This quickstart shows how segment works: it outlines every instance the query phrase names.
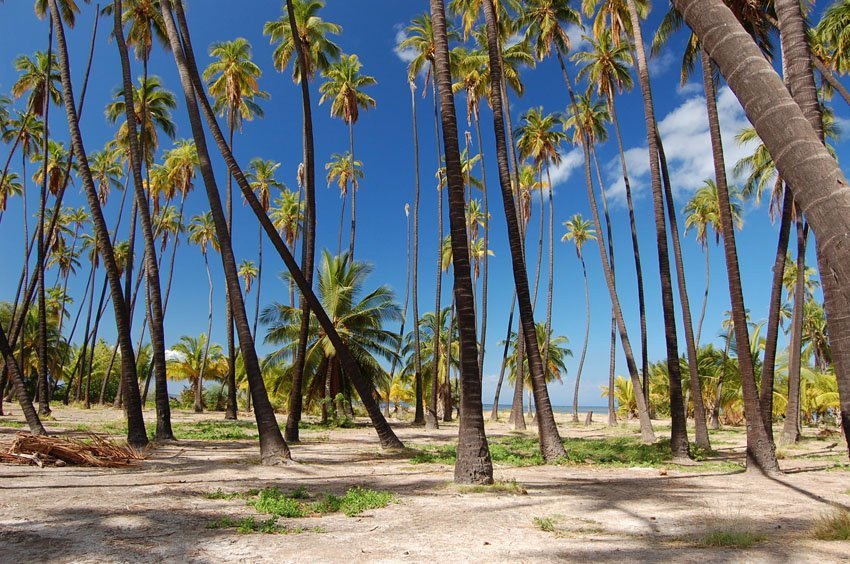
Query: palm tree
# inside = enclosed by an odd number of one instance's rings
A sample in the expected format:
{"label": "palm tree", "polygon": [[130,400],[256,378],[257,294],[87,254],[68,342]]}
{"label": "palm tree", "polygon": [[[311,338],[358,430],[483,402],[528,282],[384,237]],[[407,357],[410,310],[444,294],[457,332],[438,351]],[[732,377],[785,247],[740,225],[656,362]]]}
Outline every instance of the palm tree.
{"label": "palm tree", "polygon": [[[274,226],[282,236],[288,248],[294,250],[299,232],[303,225],[305,217],[305,207],[297,192],[284,188],[274,202],[274,206],[270,209],[269,216]],[[290,305],[294,306],[295,295],[294,286],[294,281],[290,280],[289,292],[290,296]]]}
{"label": "palm tree", "polygon": [[[275,175],[281,164],[270,160],[255,158],[249,164],[249,169],[246,176],[258,198],[264,212],[268,214],[271,203],[271,192],[273,188],[279,190],[286,188],[284,184],[276,180]],[[256,278],[257,284],[255,311],[252,334],[257,335],[257,326],[259,317],[263,262],[263,239],[262,228],[261,225],[258,229],[258,269]]]}
{"label": "palm tree", "polygon": [[[362,66],[357,55],[341,55],[339,61],[330,64],[322,73],[326,80],[320,87],[321,97],[318,103],[323,104],[326,100],[331,100],[331,115],[340,118],[349,126],[349,150],[350,168],[355,170],[354,149],[354,139],[353,126],[358,121],[360,108],[366,110],[376,105],[376,101],[362,90],[366,87],[377,84],[376,78],[360,73]],[[351,203],[351,229],[349,253],[353,258],[354,252],[356,221],[356,194],[359,185],[356,174],[352,178]]]}
{"label": "palm tree", "polygon": [[[541,349],[548,341],[551,353],[546,366],[545,376],[547,384],[554,382],[562,382],[562,377],[566,375],[567,369],[565,363],[566,357],[572,356],[572,352],[568,347],[568,339],[564,336],[545,335],[545,325],[539,322],[536,326],[536,338]],[[518,374],[517,335],[512,335],[511,345],[512,353],[509,357],[508,363],[510,380],[515,380]],[[530,374],[526,369],[525,374]],[[529,381],[529,388],[531,384]]]}
{"label": "palm tree", "polygon": [[143,446],[148,443],[141,409],[135,356],[130,336],[129,311],[123,295],[116,259],[88,164],[79,125],[79,119],[73,94],[65,35],[59,11],[57,0],[48,0],[52,20],[56,33],[60,74],[63,90],[63,97],[70,133],[71,143],[78,165],[97,236],[100,253],[103,257],[110,286],[121,350],[122,376],[125,383],[124,390],[128,422],[128,442],[135,446]]}
{"label": "palm tree", "polygon": [[[171,115],[171,111],[176,108],[176,99],[173,93],[165,88],[161,78],[157,76],[150,76],[146,79],[138,78],[138,86],[133,88],[133,102],[135,122],[139,129],[142,136],[140,144],[143,161],[146,167],[153,162],[154,155],[159,146],[159,137],[157,131],[160,130],[170,138],[174,138],[176,131],[176,126]],[[119,128],[116,138],[119,146],[126,150],[128,149],[128,125],[124,117],[126,113],[123,89],[115,91],[115,101],[107,105],[105,113],[111,124],[124,119]]]}
{"label": "palm tree", "polygon": [[[254,98],[268,98],[269,94],[260,90],[257,82],[262,73],[259,67],[251,60],[251,44],[242,37],[232,41],[213,43],[208,54],[216,59],[204,70],[203,77],[208,85],[210,94],[214,99],[213,108],[221,115],[226,116],[228,127],[228,145],[233,150],[235,129],[241,129],[243,120],[251,120],[256,116],[262,117],[263,111]],[[228,373],[227,377],[228,397],[225,419],[237,419],[235,372],[236,352],[234,340],[234,331],[229,292],[226,292],[226,316],[228,359]],[[226,194],[227,229],[232,232],[232,176],[228,175]]]}
{"label": "palm tree", "polygon": [[[310,81],[317,72],[322,72],[335,60],[340,57],[340,47],[328,38],[332,35],[341,35],[342,27],[336,24],[324,21],[317,13],[326,5],[322,0],[292,0],[284,4],[283,14],[280,19],[265,23],[262,34],[269,36],[271,43],[278,43],[273,55],[275,70],[282,72],[299,50],[305,53],[306,72],[302,72],[301,65],[297,63],[293,65],[293,80],[298,84],[304,74]],[[293,26],[298,30],[298,46],[293,40]],[[295,23],[291,26],[290,17],[290,8]]]}
{"label": "palm tree", "polygon": [[408,78],[411,97],[412,122],[414,153],[414,171],[415,175],[414,186],[412,260],[412,298],[413,320],[413,373],[416,390],[419,395],[414,394],[414,401],[421,407],[422,393],[422,363],[418,290],[419,238],[420,168],[418,126],[416,106],[416,85],[414,79]]}
{"label": "palm tree", "polygon": [[[367,263],[351,261],[347,253],[333,257],[325,250],[318,277],[319,298],[343,341],[347,345],[373,389],[385,389],[389,381],[387,371],[379,364],[379,360],[391,361],[396,355],[400,338],[395,332],[384,328],[386,324],[401,320],[401,308],[395,303],[392,291],[386,285],[365,293],[365,285],[372,268]],[[335,347],[324,330],[319,327],[314,316],[311,327],[306,358],[306,372],[312,376],[308,387],[308,401],[323,396],[322,409],[323,420],[333,416],[333,400],[340,394],[351,397],[350,381],[342,368]],[[266,342],[280,347],[266,358],[267,365],[278,366],[294,357],[300,326],[300,308],[274,303],[266,308],[262,315],[262,322],[269,326]],[[342,408],[338,406],[336,416],[342,415]]]}
{"label": "palm tree", "polygon": [[[536,334],[527,274],[525,266],[517,209],[511,187],[502,96],[492,96],[491,103],[494,115],[494,127],[500,184],[509,238],[514,278],[520,314],[520,329],[523,336],[520,340],[520,348],[525,345],[537,412],[537,419],[542,453],[546,459],[555,459],[565,454],[557,428],[545,384],[543,362],[538,343],[532,336]],[[487,30],[489,62],[492,84],[503,86],[502,64],[499,55],[499,37],[495,11],[491,0],[486,0],[483,5]]]}
{"label": "palm tree", "polygon": [[[718,244],[721,236],[719,210],[719,202],[716,183],[711,179],[706,179],[682,211],[686,214],[685,227],[685,233],[694,228],[696,239],[705,254],[705,283],[706,287],[700,317],[698,322],[695,343],[698,348],[709,294],[710,266],[709,256],[708,233],[709,227],[714,231],[715,243]],[[731,187],[730,192],[731,213],[734,225],[739,231],[743,226],[742,207],[740,193],[735,187]]]}
{"label": "palm tree", "polygon": [[363,178],[364,174],[362,170],[362,162],[358,160],[353,160],[350,153],[346,152],[345,154],[341,154],[335,153],[331,155],[331,160],[324,165],[327,172],[327,177],[328,187],[335,181],[340,191],[340,196],[342,200],[342,206],[340,214],[340,221],[338,235],[338,254],[342,252],[341,248],[342,230],[347,194],[348,196],[350,186],[352,190],[352,202],[353,200],[353,191],[358,184],[358,180]]}
{"label": "palm tree", "polygon": [[188,195],[194,188],[193,182],[200,164],[196,144],[191,140],[178,140],[173,148],[165,154],[163,167],[166,178],[164,184],[166,188],[165,197],[166,201],[171,201],[179,191],[180,197],[180,203],[176,222],[182,227],[176,232],[169,261],[169,271],[163,303],[163,312],[167,310],[173,276],[176,253],[179,243],[179,233],[183,231],[185,202]]}
{"label": "palm tree", "polygon": [[221,346],[217,344],[210,344],[208,335],[202,334],[197,337],[181,336],[179,342],[172,346],[171,350],[176,353],[169,362],[171,378],[187,380],[192,390],[197,390],[205,375],[209,378],[210,372],[219,373],[226,371],[226,363]]}
{"label": "palm tree", "polygon": [[578,422],[578,396],[582,371],[586,355],[589,337],[590,323],[590,307],[587,271],[582,250],[585,243],[596,240],[596,233],[590,221],[584,219],[580,214],[576,214],[569,220],[563,223],[567,230],[561,241],[572,241],[575,245],[577,256],[581,263],[584,282],[586,311],[586,325],[583,345],[578,367],[573,402],[573,421]]}
{"label": "palm tree", "polygon": [[204,91],[198,70],[182,3],[173,4],[168,0],[161,0],[161,10],[189,112],[189,121],[198,150],[201,171],[220,247],[225,280],[232,297],[232,308],[241,351],[254,406],[254,411],[260,437],[261,456],[264,463],[271,465],[284,463],[292,458],[289,449],[281,434],[264,383],[240,288],[236,264],[217,185],[211,163],[198,104],[200,100],[208,124],[218,147],[236,178],[244,194],[253,205],[258,204],[242,172],[233,165],[233,158]]}
{"label": "palm tree", "polygon": [[24,55],[18,56],[14,62],[14,68],[19,74],[18,78],[11,88],[12,95],[18,99],[27,94],[27,113],[31,113],[38,117],[43,117],[45,105],[47,100],[57,105],[61,103],[62,95],[60,84],[60,74],[56,54],[52,53],[48,58],[47,52],[37,51],[31,57]]}
{"label": "palm tree", "polygon": [[23,192],[23,185],[18,174],[16,173],[9,173],[3,178],[3,182],[0,186],[0,221],[2,221],[2,217],[6,210],[8,204],[9,198],[16,196],[22,196]]}
{"label": "palm tree", "polygon": [[[610,30],[606,28],[600,31],[597,37],[583,36],[591,47],[586,51],[577,52],[572,59],[582,65],[577,75],[579,79],[586,77],[589,83],[596,86],[597,95],[605,97],[608,113],[614,126],[623,177],[631,231],[632,245],[636,275],[641,336],[641,372],[646,376],[649,372],[648,364],[646,314],[644,284],[631,187],[614,96],[631,89],[633,85],[630,67],[634,64],[630,45],[623,43],[615,45]],[[643,383],[644,398],[649,395],[649,380],[644,376]]]}
{"label": "palm tree", "polygon": [[209,350],[213,313],[212,303],[213,291],[213,282],[209,266],[208,251],[210,247],[217,252],[220,250],[219,242],[211,211],[192,217],[188,226],[188,236],[189,242],[198,245],[203,256],[209,284],[209,304],[207,337],[207,349],[204,355],[204,360],[201,365],[195,388],[195,412],[203,412],[203,399],[202,395],[203,387],[204,370],[206,365],[206,360]]}

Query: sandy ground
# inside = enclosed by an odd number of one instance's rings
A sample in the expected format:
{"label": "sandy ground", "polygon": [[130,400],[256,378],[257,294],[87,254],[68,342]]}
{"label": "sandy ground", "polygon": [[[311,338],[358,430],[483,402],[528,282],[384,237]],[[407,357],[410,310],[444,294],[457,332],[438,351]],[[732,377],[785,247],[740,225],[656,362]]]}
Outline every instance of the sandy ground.
{"label": "sandy ground", "polygon": [[[382,454],[371,428],[304,431],[303,443],[292,447],[297,464],[284,467],[260,466],[258,446],[253,440],[206,441],[186,440],[151,450],[147,460],[130,469],[113,470],[0,465],[0,562],[89,562],[100,561],[262,562],[345,561],[349,562],[548,561],[805,562],[850,561],[850,542],[814,541],[810,529],[817,518],[837,507],[850,506],[850,471],[835,468],[841,447],[829,447],[841,438],[806,441],[800,450],[786,452],[782,465],[788,474],[779,481],[724,469],[680,468],[605,468],[593,465],[517,467],[495,466],[496,480],[516,480],[528,493],[467,493],[451,485],[453,467],[436,464],[411,464],[408,456]],[[239,534],[233,529],[207,529],[206,524],[222,517],[260,516],[242,500],[206,499],[203,494],[220,489],[229,492],[274,486],[288,491],[302,485],[310,494],[341,493],[356,485],[395,492],[397,503],[353,517],[336,514],[318,518],[282,519],[278,522],[304,532],[287,534]],[[752,531],[765,539],[748,550],[697,548],[693,539],[715,527]],[[79,434],[81,428],[117,420],[119,413],[108,409],[83,410],[59,407],[47,427]],[[431,433],[399,422],[396,432],[409,445],[450,442],[457,435],[456,423]],[[741,432],[715,435],[716,447],[726,459],[741,458]],[[575,427],[561,421],[562,435],[598,437],[611,432],[602,425]],[[221,414],[196,415],[177,411],[175,421],[220,420]],[[18,431],[6,425],[20,419],[17,408],[13,416],[0,419],[0,440]],[[505,424],[488,424],[489,436],[510,434]],[[550,518],[556,529],[547,533],[534,523],[535,518]]]}

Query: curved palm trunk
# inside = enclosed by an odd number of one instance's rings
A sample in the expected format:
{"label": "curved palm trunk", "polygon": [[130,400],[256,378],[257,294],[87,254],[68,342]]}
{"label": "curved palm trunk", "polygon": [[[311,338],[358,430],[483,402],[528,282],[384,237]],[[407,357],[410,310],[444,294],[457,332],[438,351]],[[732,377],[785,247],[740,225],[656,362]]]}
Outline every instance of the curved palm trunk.
{"label": "curved palm trunk", "polygon": [[418,128],[416,108],[415,83],[410,81],[414,151],[415,179],[413,237],[412,280],[412,295],[414,346],[414,380],[419,385],[421,391],[422,371],[419,313],[418,304],[418,272],[419,250],[419,213],[420,191],[420,173]]}
{"label": "curved palm trunk", "polygon": [[538,178],[541,186],[538,192],[540,209],[539,220],[539,231],[536,268],[534,289],[532,296],[532,306],[536,312],[537,301],[539,286],[542,263],[544,232],[544,223],[545,225],[542,173],[540,167],[538,167]]}
{"label": "curved palm trunk", "polygon": [[[427,410],[424,414],[424,422],[427,429],[438,429],[437,414],[437,398],[439,374],[440,350],[440,329],[442,282],[443,204],[443,191],[438,186],[438,225],[435,298],[435,304],[433,356],[432,381]],[[422,392],[417,392],[417,401],[414,424],[421,423],[419,411],[421,405],[418,396]],[[445,354],[451,355],[448,349]],[[449,380],[449,373],[445,377]],[[449,343],[451,336],[449,334]]]}
{"label": "curved palm trunk", "polygon": [[[803,183],[795,183],[788,175],[783,175],[794,191],[795,201],[814,229],[817,242],[817,258],[822,280],[825,307],[833,361],[839,394],[842,430],[850,453],[850,299],[846,279],[842,280],[837,271],[848,263],[846,250],[842,265],[835,262],[842,260],[828,256],[844,245],[834,242],[829,233],[829,228],[842,230],[833,233],[847,233],[846,228],[834,224],[818,226],[819,213],[806,204]],[[794,5],[786,0],[777,0],[776,5],[783,51],[787,60],[788,82],[793,97],[822,145],[824,140],[821,110],[811,64],[812,60],[805,23],[800,5]],[[829,204],[833,210],[844,209],[839,203],[843,193],[846,200],[847,183],[838,171],[838,182],[825,181],[818,186],[830,190]],[[835,160],[829,157],[826,163],[831,167],[838,167]]]}
{"label": "curved palm trunk", "polygon": [[709,246],[707,243],[704,247],[705,275],[705,288],[700,312],[700,316],[697,325],[697,329],[695,339],[695,344],[698,349],[701,341],[701,333],[707,308],[707,303],[709,295],[710,281],[710,259]]}
{"label": "curved palm trunk", "polygon": [[30,429],[30,432],[34,435],[46,435],[48,434],[42,424],[25,388],[24,383],[20,369],[4,330],[0,325],[0,353],[3,357],[6,366],[9,371],[11,378],[12,386],[19,401],[23,413]]}
{"label": "curved palm trunk", "polygon": [[208,358],[210,348],[212,340],[211,335],[213,316],[213,282],[210,271],[206,250],[202,250],[209,286],[208,309],[208,326],[206,336],[206,341],[202,360],[199,373],[195,383],[194,396],[194,409],[195,413],[202,413],[204,408],[203,397],[203,384]]}
{"label": "curved palm trunk", "polygon": [[797,270],[788,357],[789,361],[788,376],[788,400],[786,408],[786,415],[779,443],[785,445],[798,443],[800,436],[800,410],[802,329],[804,314],[803,307],[806,299],[805,290],[805,273],[806,263],[805,259],[807,231],[804,227],[802,218],[798,215],[796,219],[797,243],[797,255],[796,262]]}
{"label": "curved palm trunk", "polygon": [[499,408],[500,394],[507,364],[508,352],[510,344],[516,299],[516,292],[514,292],[511,303],[510,311],[507,328],[507,334],[504,342],[503,353],[499,377],[497,381],[492,409],[490,417],[491,421],[499,421]]}
{"label": "curved palm trunk", "polygon": [[[786,188],[783,192],[783,205],[776,254],[774,263],[769,306],[767,318],[768,322],[760,384],[760,403],[767,433],[772,436],[773,395],[775,376],[775,366],[780,319],[783,285],[783,278],[789,241],[793,210],[793,199],[790,190]],[[775,189],[780,189],[783,181],[779,177],[776,182]]]}
{"label": "curved palm trunk", "polygon": [[[546,460],[554,460],[566,454],[557,428],[545,380],[543,363],[536,337],[534,319],[522,249],[522,244],[511,187],[507,156],[507,147],[501,96],[493,96],[492,100],[500,184],[512,258],[512,265],[519,305],[520,321],[528,354],[529,364],[537,412],[537,419],[542,454]],[[486,0],[483,4],[487,29],[488,49],[492,80],[494,84],[502,84],[502,65],[499,55],[499,44],[495,11],[492,0]]]}
{"label": "curved palm trunk", "polygon": [[547,181],[549,185],[548,195],[549,213],[548,238],[549,252],[549,261],[547,299],[545,330],[545,337],[543,355],[543,366],[548,368],[551,325],[553,300],[554,280],[554,211],[551,179],[548,160],[546,168]]}
{"label": "curved palm trunk", "polygon": [[466,227],[464,191],[458,137],[458,133],[449,63],[449,53],[444,4],[442,0],[430,0],[434,33],[435,55],[435,82],[439,91],[443,131],[443,145],[445,149],[450,228],[453,256],[454,282],[454,300],[456,304],[459,333],[461,395],[460,400],[461,414],[458,435],[457,458],[454,476],[455,483],[493,484],[493,469],[484,427],[478,360],[477,324]]}
{"label": "curved palm trunk", "polygon": [[573,402],[573,409],[572,418],[573,422],[578,422],[578,398],[579,394],[581,377],[586,355],[588,345],[591,319],[590,310],[588,280],[584,258],[579,251],[578,255],[581,262],[584,284],[586,312],[585,332],[582,350],[577,371]]}
{"label": "curved palm trunk", "polygon": [[666,228],[655,118],[647,64],[638,15],[633,0],[627,1],[634,37],[637,56],[639,78],[642,90],[649,151],[657,245],[662,294],[662,307],[664,315],[666,351],[670,390],[671,432],[671,450],[674,458],[689,458],[689,450],[681,385],[672,282],[670,270]]}
{"label": "curved palm trunk", "polygon": [[98,234],[99,249],[102,257],[109,282],[121,350],[122,374],[125,384],[124,390],[128,424],[128,443],[137,447],[142,447],[148,444],[141,407],[134,353],[130,336],[129,315],[122,291],[120,277],[108,231],[98,199],[88,162],[79,126],[79,120],[73,97],[67,47],[63,27],[56,0],[49,0],[50,10],[54,22],[59,53],[60,72],[63,91],[63,97],[70,133],[71,144],[78,161],[78,171],[83,183],[95,230]]}
{"label": "curved palm trunk", "polygon": [[[205,185],[214,182],[196,99],[191,95],[192,87],[197,93],[205,118],[221,155],[237,182],[245,198],[307,302],[335,349],[343,369],[357,391],[384,448],[403,448],[403,444],[396,436],[382,414],[372,394],[374,390],[363,376],[357,363],[335,329],[332,322],[322,307],[309,282],[263,209],[241,169],[227,146],[206,95],[196,65],[182,6],[178,3],[176,7],[187,54],[175,51],[175,58],[187,98],[187,103],[197,143],[199,138],[207,159],[201,161],[206,167]],[[255,407],[255,412],[261,436],[261,445],[276,446],[269,442],[280,435],[262,378],[246,317],[242,319],[240,311],[245,312],[240,293],[236,301],[234,311],[237,331]],[[169,35],[172,48],[180,48],[180,40],[167,10],[171,5],[170,0],[163,0],[163,14],[167,16],[166,21],[171,28]],[[233,262],[227,265],[233,272],[224,271],[238,284],[238,275]],[[212,194],[218,193],[214,183]],[[293,13],[290,5],[290,17]]]}
{"label": "curved palm trunk", "polygon": [[[483,384],[484,368],[484,361],[486,346],[487,320],[488,300],[489,270],[489,227],[490,219],[488,197],[488,192],[485,167],[482,165],[482,192],[483,212],[485,220],[484,227],[484,248],[482,281],[481,298],[481,324],[479,358],[478,358],[480,374],[480,378]],[[480,119],[477,110],[474,119],[481,163],[485,162],[484,156],[480,123]]]}
{"label": "curved palm trunk", "polygon": [[[691,397],[694,407],[695,435],[695,441],[698,447],[705,450],[711,450],[709,434],[707,427],[702,388],[698,372],[697,341],[694,336],[690,306],[687,288],[674,199],[663,145],[660,134],[656,131],[667,212],[670,228],[680,301],[683,314],[683,322],[685,335]],[[682,407],[686,418],[688,410],[688,402],[685,398]],[[713,87],[708,91],[713,92]],[[710,73],[710,64],[708,68]]]}
{"label": "curved palm trunk", "polygon": [[83,401],[85,409],[90,409],[91,405],[90,397],[91,383],[94,355],[96,348],[100,322],[102,318],[108,287],[106,278],[102,288],[96,311],[95,322],[92,330],[88,361],[83,357],[83,368],[86,372],[86,381]]}
{"label": "curved palm trunk", "polygon": [[[114,33],[121,60],[125,107],[135,195],[135,203],[140,212],[143,237],[147,292],[147,309],[150,313],[150,330],[153,356],[152,361],[157,380],[156,398],[157,426],[155,438],[159,440],[174,438],[170,420],[170,406],[167,391],[164,334],[164,324],[160,286],[159,268],[148,200],[144,187],[141,170],[142,157],[137,136],[133,110],[133,88],[127,47],[124,38],[121,17],[123,13],[121,0],[116,0],[114,8]],[[147,77],[147,59],[144,58],[144,72]],[[132,386],[138,394],[138,380]],[[131,257],[133,248],[131,244]]]}
{"label": "curved palm trunk", "polygon": [[[161,9],[172,52],[175,58],[183,89],[194,139],[198,150],[200,167],[218,237],[226,283],[231,292],[233,312],[250,388],[253,398],[260,442],[262,463],[269,465],[285,463],[291,459],[290,451],[281,433],[265,388],[239,285],[238,272],[216,181],[213,171],[195,94],[205,99],[204,90],[194,88],[190,68],[193,75],[197,72],[182,8],[182,2],[175,5],[182,33],[182,42],[173,18],[170,0],[162,0]],[[217,137],[226,145],[219,129]],[[249,186],[248,191],[253,196]]]}

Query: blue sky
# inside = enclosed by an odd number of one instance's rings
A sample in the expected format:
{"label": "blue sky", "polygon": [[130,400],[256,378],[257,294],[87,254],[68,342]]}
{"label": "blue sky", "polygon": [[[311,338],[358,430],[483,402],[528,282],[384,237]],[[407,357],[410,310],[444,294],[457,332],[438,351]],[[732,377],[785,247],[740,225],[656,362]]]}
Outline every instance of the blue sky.
{"label": "blue sky", "polygon": [[[406,54],[396,49],[406,23],[429,7],[427,2],[372,0],[368,2],[330,2],[321,15],[345,28],[336,41],[346,53],[358,53],[365,69],[379,81],[370,91],[378,107],[362,114],[355,128],[357,158],[364,163],[365,176],[358,193],[357,259],[373,262],[372,285],[389,284],[403,301],[405,282],[405,203],[412,203],[414,174],[410,98],[406,75]],[[262,34],[263,22],[280,17],[280,2],[255,3],[249,11],[225,0],[190,3],[188,17],[201,68],[209,62],[205,47],[215,41],[246,37],[254,47],[254,59],[264,71],[260,86],[271,94],[262,119],[247,123],[235,139],[235,154],[244,168],[254,156],[282,162],[278,179],[293,189],[301,153],[300,92],[287,73],[276,73],[270,61],[273,48]],[[680,213],[689,195],[713,173],[701,81],[679,86],[680,53],[686,36],[683,31],[651,66],[655,101]],[[564,145],[562,165],[553,171],[556,222],[554,332],[569,337],[574,352],[563,385],[553,384],[551,392],[555,405],[569,404],[584,330],[584,300],[580,267],[571,244],[560,243],[561,223],[577,212],[590,218],[580,152]],[[657,360],[664,356],[660,292],[641,96],[637,90],[619,98],[617,103],[636,200],[636,212],[646,285],[650,359]],[[492,115],[484,104],[481,113],[485,160],[492,214],[490,297],[484,389],[484,402],[492,401],[512,292],[512,277],[494,157]],[[430,93],[423,99],[421,79],[417,95],[422,187],[420,227],[420,312],[432,309],[437,249],[434,125]],[[746,303],[756,321],[765,317],[777,230],[768,219],[766,205],[745,204],[745,226],[738,239]],[[619,291],[634,348],[639,351],[638,313],[629,228],[615,143],[611,140],[597,148],[603,175],[611,199]],[[166,344],[172,344],[185,334],[198,335],[206,330],[208,286],[200,251],[185,245],[180,248],[166,326]],[[335,249],[340,201],[336,187],[326,189],[323,166],[331,154],[348,150],[347,128],[341,121],[330,117],[328,104],[318,106],[318,85],[312,85],[317,164],[318,247]],[[101,21],[82,127],[87,151],[99,150],[116,132],[103,115],[103,107],[111,101],[120,76],[117,49],[108,39],[112,19]],[[589,244],[585,252],[591,289],[591,335],[581,394],[582,404],[603,404],[598,388],[607,381],[610,304],[596,249]],[[34,18],[31,1],[13,0],[1,6],[0,36],[8,38],[0,44],[0,91],[7,92],[16,79],[12,59],[46,47],[47,23]],[[566,93],[556,60],[548,60],[523,73],[527,93],[510,104],[515,124],[527,108],[541,105],[548,112],[565,110]],[[0,300],[12,299],[20,267],[22,242],[21,202],[12,200],[0,226],[4,274],[0,280]],[[702,342],[718,341],[721,321],[729,305],[722,248],[711,244],[711,289]],[[155,45],[149,71],[178,96],[177,138],[192,137],[172,56]],[[718,99],[729,167],[746,152],[732,138],[747,121],[734,96],[724,86]],[[74,30],[67,30],[75,88],[80,88],[95,9],[85,5]],[[256,259],[257,227],[253,215],[235,196],[234,239],[237,260]],[[697,318],[704,288],[704,258],[691,233],[683,241],[692,313]],[[277,277],[283,266],[267,244],[262,303],[287,300],[286,287]],[[220,261],[213,255],[214,301],[214,341],[224,342],[224,287]],[[187,204],[187,217],[208,209],[208,204],[199,178]],[[78,307],[88,272],[85,262],[69,287]],[[50,128],[60,139],[67,139],[64,113],[53,107]],[[643,29],[647,38],[653,33],[666,5],[658,1]],[[530,226],[529,265],[535,265],[537,219]],[[69,189],[67,205],[84,206],[79,183]],[[114,222],[121,194],[114,193],[106,207],[108,221]],[[109,340],[115,335],[110,309],[100,333]],[[467,129],[462,94],[456,98],[461,132]],[[850,114],[838,99],[834,104],[841,125],[847,124]],[[226,180],[224,165],[214,156],[219,187],[223,190]],[[29,210],[37,209],[36,191],[29,179]],[[443,285],[443,306],[450,304],[450,277]],[[538,306],[541,320],[545,310],[545,277]],[[571,30],[575,49],[582,49],[579,30]],[[617,373],[625,373],[625,358],[618,351]],[[843,136],[837,147],[839,157],[848,150]],[[254,295],[248,297],[249,315],[253,315]],[[141,75],[141,64],[133,60],[135,76]],[[21,172],[18,157],[11,169]],[[818,1],[816,15],[826,6]],[[171,143],[161,136],[164,150]],[[36,166],[27,165],[30,177]],[[261,354],[271,349],[260,344]]]}

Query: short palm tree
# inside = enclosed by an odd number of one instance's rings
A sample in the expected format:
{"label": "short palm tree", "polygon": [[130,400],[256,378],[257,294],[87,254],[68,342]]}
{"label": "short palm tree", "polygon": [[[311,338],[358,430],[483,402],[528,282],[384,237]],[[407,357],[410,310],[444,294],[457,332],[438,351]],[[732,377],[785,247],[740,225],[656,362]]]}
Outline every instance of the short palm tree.
{"label": "short palm tree", "polygon": [[[325,250],[318,276],[318,296],[343,341],[349,348],[365,376],[370,380],[374,389],[386,389],[389,375],[379,361],[391,361],[396,355],[399,338],[396,332],[384,327],[401,320],[401,308],[395,302],[393,292],[384,285],[366,294],[365,285],[372,268],[364,262],[351,263],[348,254],[334,257]],[[324,420],[331,415],[328,408],[333,408],[333,400],[341,397],[352,398],[352,387],[342,372],[334,347],[312,317],[305,365],[311,380],[306,383],[308,404],[323,397],[322,410]],[[265,341],[279,347],[267,357],[266,364],[279,365],[290,362],[295,356],[300,325],[301,309],[275,302],[266,308],[262,315],[262,322],[270,327]],[[344,407],[338,404],[337,411]]]}
{"label": "short palm tree", "polygon": [[[320,87],[321,96],[319,103],[331,100],[331,115],[340,118],[348,125],[349,133],[349,156],[351,169],[356,169],[354,154],[354,124],[358,121],[361,108],[365,110],[376,106],[375,100],[364,92],[365,88],[377,84],[376,78],[361,73],[362,66],[357,55],[342,55],[338,61],[330,64],[322,73],[326,80]],[[351,226],[349,252],[353,261],[355,244],[356,220],[356,195],[359,184],[357,176],[353,174],[351,188]]]}
{"label": "short palm tree", "polygon": [[[204,378],[211,379],[215,377],[220,378],[226,369],[225,361],[221,346],[217,344],[210,344],[207,335],[202,334],[197,337],[181,336],[179,342],[171,347],[172,357],[168,364],[170,377],[176,379],[187,380],[195,393],[196,411],[198,400],[198,390],[202,390]],[[200,397],[201,409],[203,409],[203,398]]]}

